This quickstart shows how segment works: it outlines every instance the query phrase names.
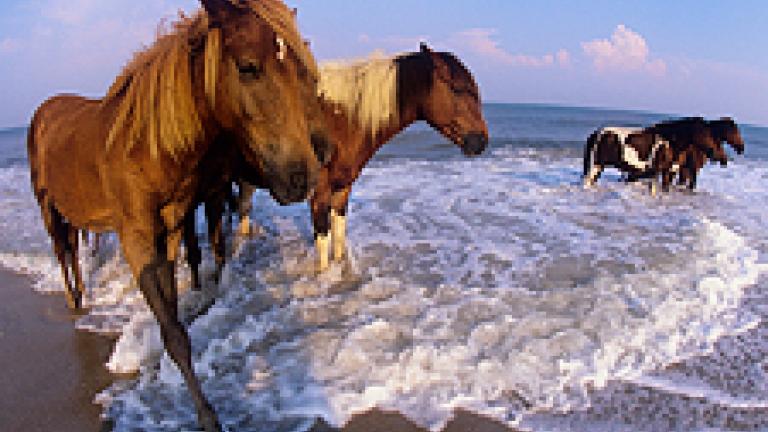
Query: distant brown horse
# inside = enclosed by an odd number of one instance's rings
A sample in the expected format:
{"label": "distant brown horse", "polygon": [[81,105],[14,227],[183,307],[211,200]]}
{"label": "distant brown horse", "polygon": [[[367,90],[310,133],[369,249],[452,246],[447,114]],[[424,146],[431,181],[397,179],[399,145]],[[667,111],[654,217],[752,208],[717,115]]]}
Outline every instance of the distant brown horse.
{"label": "distant brown horse", "polygon": [[314,59],[298,33],[291,11],[279,0],[200,0],[205,9],[191,18],[182,18],[170,33],[159,37],[151,47],[137,54],[116,80],[103,100],[93,100],[71,95],[56,96],[37,108],[29,130],[28,146],[32,185],[65,276],[69,305],[78,308],[83,287],[77,266],[72,267],[77,291],[71,288],[67,267],[77,262],[77,228],[96,232],[116,230],[125,257],[144,296],[159,323],[165,348],[178,366],[194,399],[200,425],[207,431],[221,431],[216,414],[204,396],[193,370],[189,337],[178,318],[174,261],[186,219],[208,183],[228,174],[213,161],[236,160],[238,165],[250,168],[281,203],[303,200],[316,183],[320,166],[315,144],[326,132],[310,129],[310,118],[319,116],[320,108],[316,95],[317,68]]}
{"label": "distant brown horse", "polygon": [[[462,62],[451,53],[433,51],[423,43],[419,51],[382,59],[375,59],[347,64],[326,64],[321,69],[320,91],[322,95],[326,124],[330,129],[332,141],[338,143],[338,148],[328,164],[321,171],[317,187],[310,200],[319,270],[328,268],[329,231],[332,232],[334,259],[342,259],[345,251],[346,213],[352,185],[375,152],[402,130],[416,121],[423,120],[462,149],[467,156],[479,155],[488,144],[488,129],[483,117],[479,89],[471,73]],[[253,186],[247,182],[240,182],[240,198],[241,228],[248,232],[250,206]],[[211,225],[220,226],[222,218],[212,214],[207,218],[210,232],[220,232],[220,228],[211,229]],[[223,262],[223,256],[217,256],[217,269]],[[213,235],[210,240],[217,244],[223,243]]]}
{"label": "distant brown horse", "polygon": [[690,151],[699,151],[722,163],[727,163],[727,156],[719,142],[714,139],[709,125],[700,118],[685,118],[662,122],[646,128],[605,127],[597,130],[590,135],[585,146],[583,180],[586,187],[595,183],[605,166],[613,166],[628,174],[629,181],[645,178],[651,178],[651,192],[655,194],[656,178],[661,177],[663,190],[668,190],[672,177],[678,170],[685,154]]}
{"label": "distant brown horse", "polygon": [[[690,190],[695,189],[698,173],[707,161],[708,157],[704,152],[699,149],[690,146],[687,151],[681,154],[677,163],[680,167],[679,178],[679,184],[683,185],[687,185]],[[725,117],[718,120],[711,121],[707,121],[700,118],[693,118],[697,121],[701,121],[706,122],[715,141],[719,143],[726,142],[739,154],[743,154],[744,150],[744,142],[742,138],[737,125],[731,118]],[[720,160],[721,165],[726,165],[726,161]]]}

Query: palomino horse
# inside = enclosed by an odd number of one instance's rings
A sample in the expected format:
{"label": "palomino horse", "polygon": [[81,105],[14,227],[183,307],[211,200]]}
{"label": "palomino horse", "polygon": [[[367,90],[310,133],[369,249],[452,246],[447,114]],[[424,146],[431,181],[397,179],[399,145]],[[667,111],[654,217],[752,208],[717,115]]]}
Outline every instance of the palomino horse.
{"label": "palomino horse", "polygon": [[709,129],[706,125],[687,118],[663,122],[647,128],[631,128],[609,127],[598,129],[590,135],[585,146],[583,180],[587,188],[596,182],[605,166],[613,166],[628,174],[630,182],[641,178],[651,178],[651,192],[655,194],[656,178],[661,175],[663,190],[668,190],[672,176],[680,167],[679,163],[686,152],[692,149],[702,152],[722,163],[727,163],[727,156],[719,142],[713,139]]}
{"label": "palomino horse", "polygon": [[[193,397],[200,425],[208,432],[222,430],[216,414],[204,396],[193,370],[189,337],[177,316],[174,262],[186,218],[207,181],[224,175],[211,161],[238,155],[240,163],[261,174],[259,178],[282,203],[304,199],[317,181],[320,164],[311,140],[312,131],[308,126],[308,116],[318,116],[320,108],[316,94],[317,66],[298,32],[291,12],[280,0],[200,0],[205,9],[191,18],[182,18],[170,33],[159,37],[152,46],[138,54],[116,80],[103,100],[92,100],[70,95],[56,96],[37,108],[27,136],[32,185],[68,285],[70,305],[79,307],[79,296],[70,287],[66,261],[77,263],[77,228],[98,232],[112,229],[118,233],[123,253],[144,296],[159,323],[165,348],[178,366]],[[73,267],[78,291],[82,290],[82,278]]]}
{"label": "palomino horse", "polygon": [[[326,124],[330,129],[332,139],[338,147],[329,164],[322,168],[317,187],[310,200],[319,270],[327,269],[329,261],[329,230],[332,234],[334,259],[342,260],[345,250],[346,214],[351,187],[371,157],[394,136],[416,121],[423,120],[459,147],[466,156],[479,155],[488,144],[488,128],[483,117],[479,89],[471,73],[461,61],[451,53],[433,51],[423,43],[419,51],[382,59],[374,59],[348,64],[328,64],[321,67],[320,91],[323,98]],[[253,187],[241,181],[240,228],[247,231],[250,224],[248,218]],[[221,217],[208,217],[208,223],[221,225]],[[217,257],[217,264],[223,262],[223,257]],[[211,242],[221,242],[213,238]]]}
{"label": "palomino horse", "polygon": [[[717,120],[709,121],[697,117],[689,119],[690,121],[703,122],[708,126],[713,139],[718,143],[726,142],[739,154],[743,154],[744,150],[744,143],[737,125],[731,118],[724,117]],[[707,155],[701,150],[692,147],[682,154],[677,162],[680,167],[679,184],[683,185],[687,185],[690,190],[695,189],[698,172],[704,165],[707,159]],[[720,161],[722,165],[726,164],[722,161]]]}

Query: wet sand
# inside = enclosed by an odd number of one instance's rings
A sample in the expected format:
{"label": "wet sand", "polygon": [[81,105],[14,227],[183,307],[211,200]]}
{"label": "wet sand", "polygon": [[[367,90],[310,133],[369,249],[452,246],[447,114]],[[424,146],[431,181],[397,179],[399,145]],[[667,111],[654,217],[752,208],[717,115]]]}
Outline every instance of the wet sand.
{"label": "wet sand", "polygon": [[63,295],[43,295],[33,292],[28,279],[0,268],[0,382],[0,431],[49,432],[85,432],[102,430],[100,416],[101,408],[92,402],[96,393],[109,385],[113,378],[104,366],[114,342],[106,337],[75,330],[74,323],[76,317],[67,310]]}

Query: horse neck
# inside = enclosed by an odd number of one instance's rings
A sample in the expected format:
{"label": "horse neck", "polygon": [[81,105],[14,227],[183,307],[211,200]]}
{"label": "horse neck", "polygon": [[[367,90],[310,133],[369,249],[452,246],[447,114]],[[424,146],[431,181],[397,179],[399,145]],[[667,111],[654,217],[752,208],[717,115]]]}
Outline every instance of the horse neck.
{"label": "horse neck", "polygon": [[367,146],[373,153],[407,127],[419,120],[423,120],[422,107],[431,87],[431,80],[432,72],[431,68],[426,66],[432,62],[420,61],[419,57],[412,55],[402,59],[395,60],[397,67],[397,118],[391,118],[389,123],[367,138]]}
{"label": "horse neck", "polygon": [[390,123],[385,126],[380,128],[375,134],[366,134],[366,147],[372,150],[374,153],[385,144],[389,142],[393,137],[415,122],[418,118],[415,111],[411,110],[400,110],[396,119],[390,119]]}

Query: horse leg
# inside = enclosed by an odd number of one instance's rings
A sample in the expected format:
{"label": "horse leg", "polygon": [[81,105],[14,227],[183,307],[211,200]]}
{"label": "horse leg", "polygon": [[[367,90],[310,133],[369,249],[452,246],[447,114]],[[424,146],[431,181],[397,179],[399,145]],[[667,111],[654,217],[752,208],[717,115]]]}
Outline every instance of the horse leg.
{"label": "horse leg", "polygon": [[321,272],[326,270],[329,265],[329,252],[330,210],[331,192],[329,187],[318,187],[314,195],[310,200],[310,207],[314,229],[315,245],[317,260],[317,269]]}
{"label": "horse leg", "polygon": [[141,292],[160,325],[162,339],[166,350],[179,369],[186,383],[197,409],[198,421],[206,432],[221,432],[221,427],[211,405],[204,396],[199,382],[194,373],[191,352],[191,343],[188,334],[178,319],[176,300],[175,269],[174,262],[168,260],[164,249],[167,238],[163,235],[156,236],[138,229],[125,229],[121,230],[120,240],[126,258],[134,273],[139,275],[138,280]]}
{"label": "horse leg", "polygon": [[73,275],[75,286],[77,290],[77,299],[78,307],[82,307],[82,300],[85,295],[85,289],[79,259],[79,241],[78,230],[70,225],[68,228],[69,233],[69,242],[70,264]]}
{"label": "horse leg", "polygon": [[74,310],[79,309],[80,305],[80,298],[75,294],[75,290],[72,285],[69,272],[70,267],[68,261],[69,255],[68,251],[69,229],[67,223],[56,209],[49,205],[49,213],[46,218],[45,222],[52,239],[55,254],[59,262],[64,280],[65,288],[65,298],[69,309]]}
{"label": "horse leg", "polygon": [[351,191],[351,185],[338,192],[334,192],[331,197],[331,227],[333,251],[333,256],[335,261],[339,261],[343,259],[346,251],[346,216],[348,205],[349,196]]}
{"label": "horse leg", "polygon": [[94,233],[93,237],[93,241],[91,247],[91,256],[94,257],[98,255],[100,247],[102,233]]}
{"label": "horse leg", "polygon": [[601,175],[603,170],[603,166],[599,165],[593,165],[585,178],[584,183],[584,187],[589,187],[595,184]]}
{"label": "horse leg", "polygon": [[199,274],[199,268],[201,261],[201,254],[196,231],[196,224],[195,211],[192,210],[185,216],[184,221],[183,234],[186,247],[186,254],[187,262],[190,268],[191,274],[191,289],[197,291],[201,289]]}
{"label": "horse leg", "polygon": [[686,167],[688,171],[689,176],[689,180],[688,187],[689,191],[693,191],[695,189],[696,185],[698,170],[696,165],[696,161],[694,157],[691,157],[687,159]]}
{"label": "horse leg", "polygon": [[252,210],[252,198],[255,190],[254,186],[244,181],[240,180],[238,184],[240,192],[238,202],[238,210],[240,221],[239,232],[241,236],[247,236],[252,235],[255,231],[252,226],[252,223],[250,217]]}
{"label": "horse leg", "polygon": [[222,224],[224,209],[224,203],[217,197],[213,197],[205,202],[205,207],[206,219],[208,226],[209,241],[213,252],[215,261],[214,279],[217,284],[220,278],[223,267],[225,263],[226,242],[223,235]]}

